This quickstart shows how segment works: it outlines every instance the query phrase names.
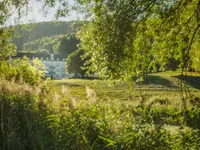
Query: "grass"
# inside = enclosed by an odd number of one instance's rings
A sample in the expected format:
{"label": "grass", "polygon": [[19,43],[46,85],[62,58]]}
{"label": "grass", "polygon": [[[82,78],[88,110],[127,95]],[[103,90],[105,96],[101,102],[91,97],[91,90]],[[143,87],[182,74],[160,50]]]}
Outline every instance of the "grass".
{"label": "grass", "polygon": [[[142,99],[149,99],[144,103],[150,103],[157,99],[161,99],[167,101],[167,105],[171,107],[171,106],[175,106],[179,107],[181,106],[180,93],[179,84],[180,80],[179,76],[180,72],[169,71],[167,72],[161,72],[153,74],[148,75],[146,80],[138,84],[134,84],[131,89],[130,89],[126,83],[119,82],[115,83],[115,85],[113,81],[98,80],[76,79],[71,79],[57,80],[53,81],[53,90],[57,92],[57,93],[61,93],[62,89],[67,89],[68,93],[63,95],[64,98],[67,98],[69,93],[73,97],[80,100],[87,99],[86,86],[93,90],[99,100],[103,100],[102,102],[106,103],[110,102],[115,104],[115,106],[126,105],[136,106],[140,103]],[[195,80],[197,82],[190,82],[194,80],[194,78],[200,78],[192,76],[188,76],[188,83],[190,83],[186,85],[190,88],[191,93],[195,96],[200,96],[198,88],[194,88],[200,85],[200,80]]]}
{"label": "grass", "polygon": [[181,109],[181,103],[178,85],[179,79],[176,74],[172,76],[168,73],[150,74],[146,81],[136,84],[130,89],[126,83],[120,82],[114,83],[113,81],[95,80],[70,79],[53,81],[51,91],[49,91],[48,84],[42,84],[46,86],[44,91],[42,85],[35,86],[31,86],[25,83],[17,83],[9,81],[0,80],[0,122],[1,126],[0,133],[0,142],[2,149],[39,149],[43,150],[50,149],[71,149],[86,150],[93,149],[97,150],[106,149],[160,149],[195,149],[199,147],[200,133],[200,123],[199,119],[200,115],[200,98],[198,98],[198,89],[190,86],[192,94],[197,96],[193,99],[193,105],[189,99],[188,104],[191,108],[185,111]]}

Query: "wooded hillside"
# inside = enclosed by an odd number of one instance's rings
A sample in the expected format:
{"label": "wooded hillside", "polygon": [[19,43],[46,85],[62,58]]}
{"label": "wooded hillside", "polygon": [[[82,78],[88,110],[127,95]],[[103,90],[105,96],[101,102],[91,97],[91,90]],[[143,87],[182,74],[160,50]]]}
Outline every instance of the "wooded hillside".
{"label": "wooded hillside", "polygon": [[13,36],[13,41],[16,46],[18,51],[30,52],[34,53],[39,52],[46,52],[48,53],[52,49],[57,53],[68,54],[72,52],[77,49],[77,45],[78,41],[75,36],[75,34],[79,26],[80,27],[85,22],[81,21],[71,21],[69,22],[44,22],[31,24],[17,25],[14,27],[16,32],[14,38]]}

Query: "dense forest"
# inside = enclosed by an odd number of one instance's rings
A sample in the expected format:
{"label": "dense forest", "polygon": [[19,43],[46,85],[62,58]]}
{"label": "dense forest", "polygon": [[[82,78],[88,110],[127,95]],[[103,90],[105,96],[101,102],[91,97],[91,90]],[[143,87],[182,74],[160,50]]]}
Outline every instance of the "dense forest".
{"label": "dense forest", "polygon": [[62,54],[67,55],[76,50],[78,42],[79,42],[75,36],[77,29],[85,22],[81,21],[61,22],[55,22],[51,21],[53,22],[45,22],[30,24],[16,25],[14,28],[16,32],[15,36],[12,38],[14,43],[17,47],[17,50],[23,52],[27,52],[34,53],[38,52],[43,53],[49,53],[51,49],[53,49],[55,53],[59,53]]}

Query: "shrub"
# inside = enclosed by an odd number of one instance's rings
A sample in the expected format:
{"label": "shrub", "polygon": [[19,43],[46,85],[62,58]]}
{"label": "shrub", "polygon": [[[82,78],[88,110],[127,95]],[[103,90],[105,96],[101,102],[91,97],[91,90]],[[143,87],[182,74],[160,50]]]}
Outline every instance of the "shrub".
{"label": "shrub", "polygon": [[17,82],[23,82],[27,83],[31,85],[36,85],[42,82],[42,77],[44,77],[44,70],[43,66],[40,61],[36,58],[33,62],[33,67],[30,63],[30,60],[26,57],[22,58],[24,59],[15,59],[10,65],[10,63],[6,61],[2,61],[0,64],[0,73],[1,71],[0,77],[1,77],[5,79],[10,81],[13,80]]}

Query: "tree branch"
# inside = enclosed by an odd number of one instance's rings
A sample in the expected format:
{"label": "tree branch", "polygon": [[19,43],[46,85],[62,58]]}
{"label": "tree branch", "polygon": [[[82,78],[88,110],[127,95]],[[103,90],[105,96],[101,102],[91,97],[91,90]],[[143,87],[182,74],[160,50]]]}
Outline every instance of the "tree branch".
{"label": "tree branch", "polygon": [[[192,37],[189,43],[187,50],[187,55],[185,56],[189,56],[189,54],[191,48],[196,34],[199,28],[200,28],[200,24],[199,23],[195,29],[194,28],[194,33],[193,31]],[[189,57],[185,60],[187,61],[185,62],[183,67],[185,68],[190,58],[191,57]]]}
{"label": "tree branch", "polygon": [[197,32],[200,27],[200,22],[195,29],[192,36],[191,40],[189,44],[189,45],[187,52],[188,50],[188,54],[190,50],[194,40],[195,36]]}

